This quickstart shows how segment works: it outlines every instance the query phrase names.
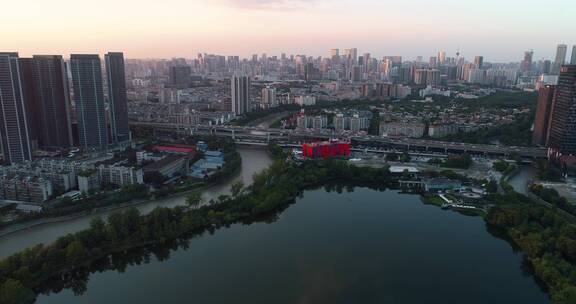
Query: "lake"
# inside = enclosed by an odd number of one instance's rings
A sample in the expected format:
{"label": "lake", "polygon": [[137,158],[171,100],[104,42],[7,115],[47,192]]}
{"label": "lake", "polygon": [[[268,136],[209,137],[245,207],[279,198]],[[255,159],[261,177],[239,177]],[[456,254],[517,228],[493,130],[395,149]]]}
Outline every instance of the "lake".
{"label": "lake", "polygon": [[94,273],[89,278],[86,292],[77,296],[69,289],[59,293],[39,296],[37,303],[140,303],[414,303],[471,304],[548,303],[547,296],[522,266],[522,255],[515,253],[509,244],[489,233],[482,218],[466,216],[422,203],[419,196],[399,193],[393,190],[379,191],[358,187],[351,191],[329,192],[324,188],[307,191],[273,221],[255,223],[248,225],[237,224],[191,239],[189,248],[175,249],[160,260],[153,256],[146,262],[139,265],[131,265],[122,271],[107,271]]}

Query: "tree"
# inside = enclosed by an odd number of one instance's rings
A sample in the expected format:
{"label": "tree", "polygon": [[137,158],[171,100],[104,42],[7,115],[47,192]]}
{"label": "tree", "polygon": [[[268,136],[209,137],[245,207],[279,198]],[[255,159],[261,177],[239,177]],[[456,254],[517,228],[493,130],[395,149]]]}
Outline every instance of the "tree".
{"label": "tree", "polygon": [[576,287],[572,286],[568,286],[563,289],[559,292],[553,296],[553,299],[554,303],[559,304],[571,304],[576,303]]}
{"label": "tree", "polygon": [[233,197],[235,198],[237,197],[243,192],[244,188],[244,183],[240,180],[238,180],[231,185],[231,192]]}
{"label": "tree", "polygon": [[372,112],[372,119],[371,119],[368,131],[368,134],[373,135],[379,135],[380,119],[380,112],[376,109],[375,108]]}
{"label": "tree", "polygon": [[504,161],[498,161],[494,163],[493,166],[494,169],[499,172],[505,172],[508,167],[508,163]]}
{"label": "tree", "polygon": [[496,193],[498,190],[498,186],[497,182],[493,179],[489,181],[486,186],[486,191],[489,193]]}
{"label": "tree", "polygon": [[401,161],[404,162],[409,162],[411,161],[411,157],[408,152],[404,152],[400,158]]}
{"label": "tree", "polygon": [[202,197],[200,192],[194,191],[196,192],[193,192],[189,195],[187,196],[186,201],[187,205],[191,208],[200,206],[202,202]]}
{"label": "tree", "polygon": [[66,248],[66,259],[69,263],[74,264],[81,262],[85,256],[85,249],[82,243],[78,240],[75,240],[69,244]]}
{"label": "tree", "polygon": [[397,161],[399,157],[397,153],[393,152],[388,154],[387,154],[385,159],[388,161]]}
{"label": "tree", "polygon": [[35,296],[33,291],[29,289],[22,285],[19,281],[12,279],[7,279],[4,283],[0,285],[0,303],[8,304],[12,304],[27,303],[32,301]]}
{"label": "tree", "polygon": [[148,171],[144,173],[143,179],[145,183],[154,185],[155,186],[159,186],[163,184],[165,180],[165,178],[162,174],[157,171]]}

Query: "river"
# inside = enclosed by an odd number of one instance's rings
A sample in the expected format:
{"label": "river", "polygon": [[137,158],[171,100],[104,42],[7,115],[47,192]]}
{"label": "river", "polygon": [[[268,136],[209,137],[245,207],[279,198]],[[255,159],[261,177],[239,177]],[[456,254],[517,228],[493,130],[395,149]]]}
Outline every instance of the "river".
{"label": "river", "polygon": [[[109,214],[119,210],[116,209],[74,219],[62,222],[41,225],[7,235],[0,238],[0,259],[25,248],[42,243],[49,243],[64,235],[78,231],[87,228],[91,220],[99,215],[104,218]],[[220,195],[229,193],[230,185],[237,180],[242,180],[246,186],[251,183],[253,174],[262,170],[270,165],[272,161],[264,148],[239,147],[238,150],[242,158],[242,168],[238,175],[226,182],[212,186],[203,193],[203,200],[207,201]],[[179,205],[185,204],[186,195],[178,195],[173,197],[148,202],[135,206],[140,212],[145,213],[149,212],[158,206],[173,207]]]}
{"label": "river", "polygon": [[514,189],[517,193],[526,194],[526,187],[527,183],[537,175],[537,169],[532,166],[521,166],[519,170],[515,175],[510,178],[509,183]]}
{"label": "river", "polygon": [[507,242],[492,235],[487,231],[482,218],[465,216],[422,203],[419,196],[402,194],[392,190],[382,192],[365,188],[346,190],[340,193],[322,188],[307,191],[273,221],[255,223],[248,225],[238,224],[192,239],[189,247],[166,251],[161,260],[153,255],[118,271],[97,272],[91,275],[82,294],[77,296],[69,289],[53,294],[40,296],[37,303],[45,304],[76,303],[256,303],[302,304],[307,303],[404,303],[483,304],[516,303],[531,304],[548,303],[547,297],[522,267],[522,255],[515,253]]}

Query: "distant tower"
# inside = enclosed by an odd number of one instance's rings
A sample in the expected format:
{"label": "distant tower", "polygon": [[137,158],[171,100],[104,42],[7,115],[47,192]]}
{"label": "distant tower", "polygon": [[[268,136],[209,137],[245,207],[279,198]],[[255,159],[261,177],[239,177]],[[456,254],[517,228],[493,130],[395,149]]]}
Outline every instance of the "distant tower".
{"label": "distant tower", "polygon": [[26,161],[32,159],[32,151],[30,145],[29,123],[28,112],[23,91],[23,86],[18,57],[18,53],[0,53],[0,136],[3,155],[5,163],[16,163]]}
{"label": "distant tower", "polygon": [[107,149],[108,140],[105,114],[101,62],[98,55],[86,55],[72,54],[70,60],[77,120],[78,122],[78,131],[80,146],[84,151],[103,151]]}
{"label": "distant tower", "polygon": [[446,60],[446,52],[444,51],[439,51],[438,54],[438,61],[440,65],[441,65],[445,64]]}
{"label": "distant tower", "polygon": [[557,75],[558,75],[561,67],[565,64],[567,52],[567,45],[563,44],[558,44],[555,59],[552,70],[552,74]]}
{"label": "distant tower", "polygon": [[576,45],[574,45],[572,49],[571,61],[570,64],[572,65],[576,65]]}
{"label": "distant tower", "polygon": [[235,74],[231,80],[231,91],[232,111],[237,115],[242,115],[249,112],[249,100],[250,80],[248,76]]}
{"label": "distant tower", "polygon": [[531,71],[532,64],[533,52],[531,49],[530,51],[526,51],[524,54],[524,58],[522,62],[521,63],[521,71],[524,76],[529,76],[529,75]]}
{"label": "distant tower", "polygon": [[481,69],[482,69],[483,65],[483,56],[476,56],[475,59],[474,63],[476,67],[476,68]]}

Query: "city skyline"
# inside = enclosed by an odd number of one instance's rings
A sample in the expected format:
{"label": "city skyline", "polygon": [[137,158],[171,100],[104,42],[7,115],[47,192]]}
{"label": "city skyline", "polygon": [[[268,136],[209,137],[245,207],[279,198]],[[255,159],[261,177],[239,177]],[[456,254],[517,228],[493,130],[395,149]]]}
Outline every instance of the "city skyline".
{"label": "city skyline", "polygon": [[[457,51],[470,60],[481,54],[489,62],[518,62],[524,50],[534,49],[534,60],[554,59],[557,44],[575,45],[576,41],[564,34],[576,29],[569,12],[576,10],[576,4],[562,0],[552,1],[545,6],[529,6],[519,1],[470,3],[448,0],[437,1],[433,5],[421,0],[405,3],[369,0],[359,1],[292,0],[194,1],[169,0],[154,4],[143,4],[132,1],[115,2],[104,0],[89,10],[79,11],[71,0],[59,0],[54,3],[46,3],[29,0],[10,3],[2,10],[10,13],[0,17],[0,28],[4,49],[17,51],[24,57],[36,54],[105,53],[109,50],[122,50],[127,58],[164,58],[179,57],[194,58],[197,53],[214,53],[247,57],[254,53],[276,55],[282,53],[326,56],[330,48],[358,48],[361,53],[368,52],[377,58],[387,55],[401,55],[408,59],[432,56],[443,50],[447,56],[453,56]],[[113,4],[114,10],[107,9]]]}

